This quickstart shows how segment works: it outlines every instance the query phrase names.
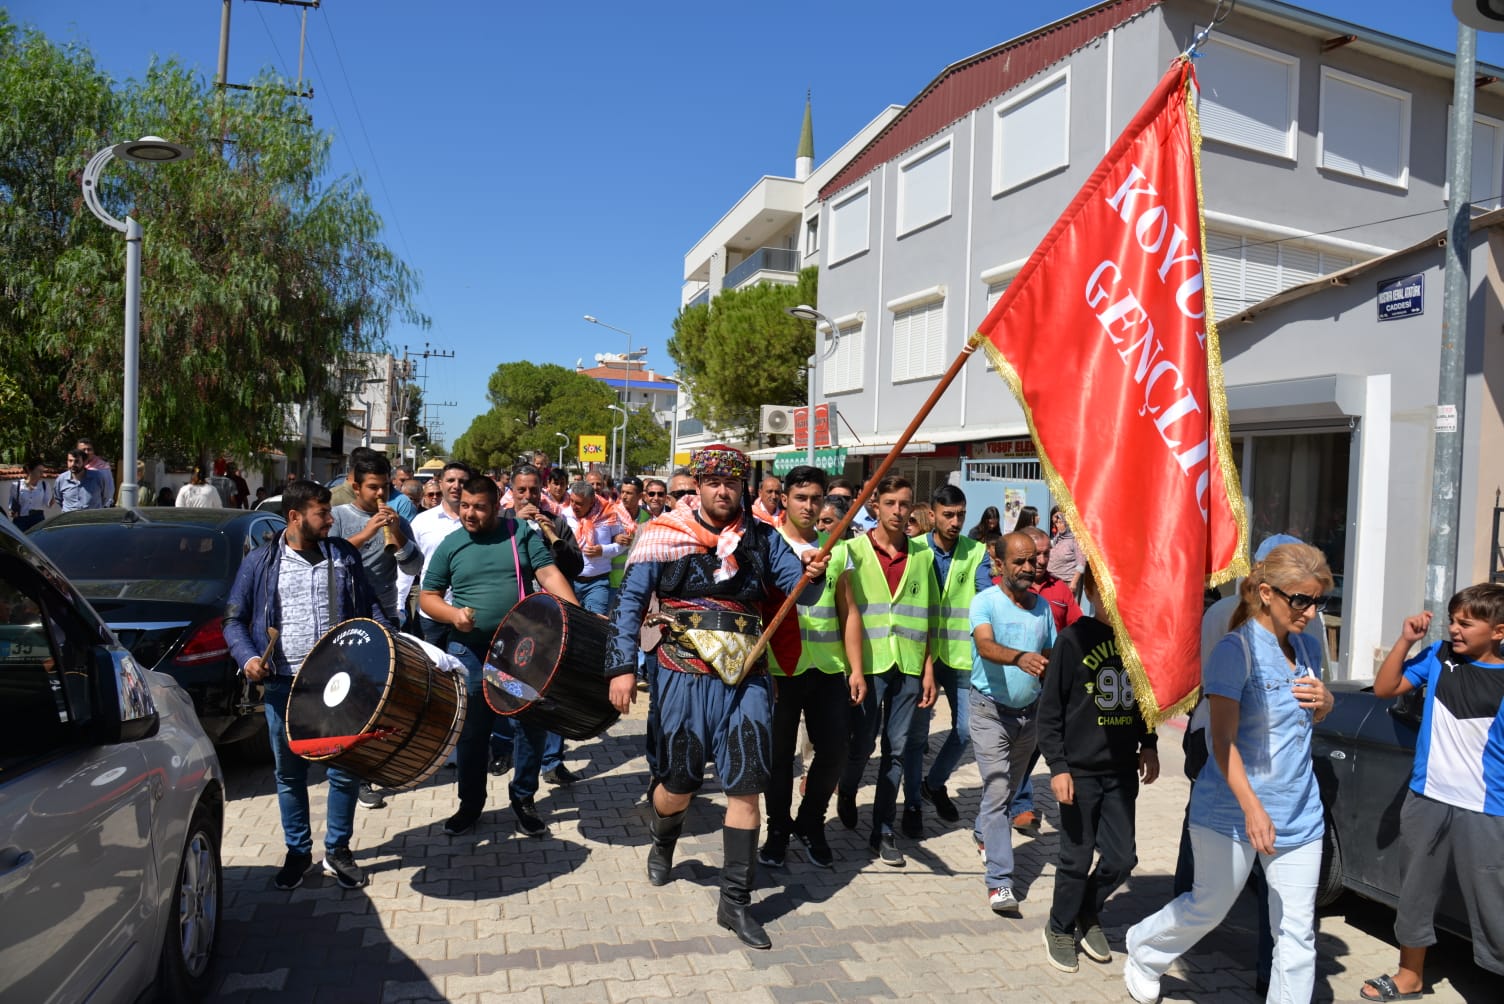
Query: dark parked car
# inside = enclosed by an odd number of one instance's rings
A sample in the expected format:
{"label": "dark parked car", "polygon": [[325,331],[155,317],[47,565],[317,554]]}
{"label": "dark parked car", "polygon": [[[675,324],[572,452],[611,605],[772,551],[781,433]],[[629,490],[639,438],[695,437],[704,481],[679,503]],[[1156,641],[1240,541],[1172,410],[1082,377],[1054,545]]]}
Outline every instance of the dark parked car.
{"label": "dark parked car", "polygon": [[[1370,686],[1354,682],[1331,683],[1335,701],[1332,713],[1315,727],[1312,747],[1313,761],[1327,815],[1327,837],[1317,904],[1330,905],[1345,889],[1392,907],[1397,905],[1401,882],[1400,813],[1409,784],[1420,722],[1424,690],[1417,690],[1398,698],[1385,699],[1374,696]],[[1467,938],[1470,932],[1455,872],[1449,873],[1436,924]]]}
{"label": "dark parked car", "polygon": [[143,671],[71,583],[6,521],[0,519],[0,1001],[131,1003],[155,992],[158,1000],[181,1001],[200,998],[211,990],[220,916],[224,785],[220,765],[184,691],[167,676]]}
{"label": "dark parked car", "polygon": [[273,541],[285,526],[283,518],[273,513],[226,509],[144,507],[132,510],[113,508],[64,513],[31,530],[29,537],[68,576],[142,666],[171,675],[188,691],[207,734],[221,747],[246,740],[253,750],[266,732],[258,688],[247,691],[222,633],[225,605],[241,561],[250,551]]}

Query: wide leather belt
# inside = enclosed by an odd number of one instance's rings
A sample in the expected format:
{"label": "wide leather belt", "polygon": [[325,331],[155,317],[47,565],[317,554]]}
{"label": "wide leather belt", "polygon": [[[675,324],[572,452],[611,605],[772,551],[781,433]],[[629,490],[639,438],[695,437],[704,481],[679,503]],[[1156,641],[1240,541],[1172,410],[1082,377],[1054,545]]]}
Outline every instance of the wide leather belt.
{"label": "wide leather belt", "polygon": [[703,630],[732,632],[756,637],[760,635],[762,626],[760,617],[755,614],[724,610],[672,610],[673,623],[669,627],[670,631]]}

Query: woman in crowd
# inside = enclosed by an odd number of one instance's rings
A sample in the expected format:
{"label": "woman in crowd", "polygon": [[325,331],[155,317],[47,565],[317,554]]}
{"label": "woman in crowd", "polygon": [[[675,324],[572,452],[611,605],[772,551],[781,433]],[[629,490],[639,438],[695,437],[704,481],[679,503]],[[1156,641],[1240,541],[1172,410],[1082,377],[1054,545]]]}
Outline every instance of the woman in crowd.
{"label": "woman in crowd", "polygon": [[920,502],[915,504],[911,511],[906,524],[906,536],[911,537],[918,537],[928,533],[934,526],[933,511],[929,503]]}
{"label": "woman in crowd", "polygon": [[1014,528],[1014,532],[1025,530],[1038,525],[1038,511],[1036,507],[1030,506],[1023,506],[1019,511],[1018,517]]}
{"label": "woman in crowd", "polygon": [[181,487],[176,498],[176,506],[183,507],[216,508],[222,505],[218,490],[212,485],[207,483],[202,468],[195,467],[190,482]]}
{"label": "woman in crowd", "polygon": [[424,483],[421,498],[421,508],[427,510],[439,505],[442,499],[442,489],[438,478],[431,478]]}
{"label": "woman in crowd", "polygon": [[979,541],[984,539],[990,534],[996,534],[1001,532],[999,509],[994,506],[989,506],[983,512],[978,523],[968,532],[968,536]]}
{"label": "woman in crowd", "polygon": [[1158,999],[1160,978],[1170,965],[1222,921],[1248,878],[1257,855],[1268,880],[1270,925],[1277,939],[1267,1001],[1310,1001],[1313,991],[1316,961],[1314,915],[1324,827],[1322,805],[1311,762],[1311,727],[1329,713],[1334,699],[1319,678],[1322,661],[1318,642],[1302,634],[1307,622],[1323,609],[1334,579],[1320,550],[1305,544],[1287,544],[1274,548],[1245,578],[1228,634],[1215,646],[1202,674],[1210,712],[1210,755],[1194,786],[1188,813],[1195,868],[1193,888],[1128,930],[1124,980],[1131,997],[1146,1004]]}
{"label": "woman in crowd", "polygon": [[1051,540],[1051,548],[1047,571],[1073,588],[1077,577],[1087,564],[1080,551],[1073,534],[1060,508],[1056,507],[1051,510],[1049,531]]}
{"label": "woman in crowd", "polygon": [[33,458],[24,466],[24,476],[13,485],[10,505],[12,518],[18,529],[24,532],[44,519],[49,497],[49,489],[43,478],[43,465],[41,460]]}

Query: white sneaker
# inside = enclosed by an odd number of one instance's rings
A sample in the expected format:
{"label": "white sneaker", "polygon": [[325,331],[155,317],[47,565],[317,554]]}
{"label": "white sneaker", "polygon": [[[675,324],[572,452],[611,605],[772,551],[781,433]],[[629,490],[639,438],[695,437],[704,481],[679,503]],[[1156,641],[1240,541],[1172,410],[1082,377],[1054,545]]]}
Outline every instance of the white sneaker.
{"label": "white sneaker", "polygon": [[1020,913],[1020,905],[1013,891],[1009,886],[990,890],[989,903],[993,912],[1001,914],[1006,913]]}
{"label": "white sneaker", "polygon": [[1159,983],[1143,974],[1130,957],[1125,961],[1123,975],[1125,986],[1130,997],[1139,1004],[1154,1004],[1159,1000],[1160,994]]}

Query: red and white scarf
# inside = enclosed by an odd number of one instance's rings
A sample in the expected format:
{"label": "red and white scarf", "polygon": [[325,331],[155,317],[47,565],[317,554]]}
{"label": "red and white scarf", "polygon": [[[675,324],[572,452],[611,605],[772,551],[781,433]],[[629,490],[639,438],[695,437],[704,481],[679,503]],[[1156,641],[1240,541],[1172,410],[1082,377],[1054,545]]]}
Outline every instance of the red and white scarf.
{"label": "red and white scarf", "polygon": [[712,550],[721,562],[713,577],[716,582],[723,582],[735,576],[739,570],[734,554],[748,528],[747,520],[741,515],[718,534],[704,526],[696,517],[697,500],[692,502],[692,495],[678,501],[674,508],[642,525],[627,563],[646,561],[666,562]]}

